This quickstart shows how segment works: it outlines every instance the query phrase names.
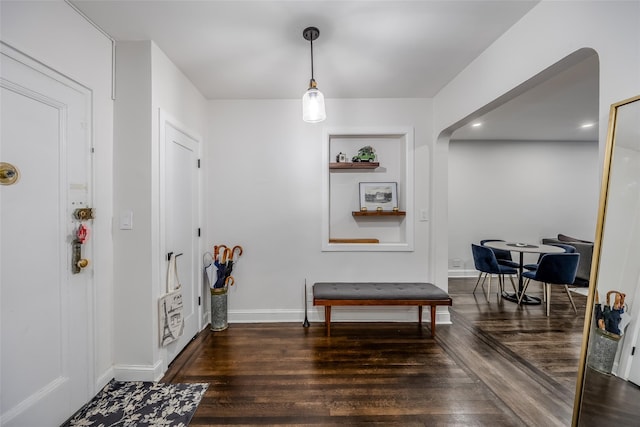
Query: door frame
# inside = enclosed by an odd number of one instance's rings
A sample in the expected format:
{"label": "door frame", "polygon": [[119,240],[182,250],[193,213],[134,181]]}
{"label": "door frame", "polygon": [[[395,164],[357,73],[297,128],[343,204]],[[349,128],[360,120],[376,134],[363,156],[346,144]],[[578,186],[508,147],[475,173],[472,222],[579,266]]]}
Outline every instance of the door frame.
{"label": "door frame", "polygon": [[[165,110],[159,107],[159,131],[158,135],[159,161],[158,169],[159,173],[159,219],[158,266],[157,275],[163,285],[166,274],[166,255],[169,251],[166,241],[166,188],[167,184],[165,177],[167,155],[165,145],[165,126],[168,124],[197,142],[197,149],[196,154],[199,160],[202,156],[202,138]],[[197,270],[194,275],[196,282],[195,286],[202,303],[198,307],[198,331],[203,330],[203,316],[204,298],[202,290],[202,275]],[[202,190],[202,171],[198,168],[197,179],[197,188],[195,193],[197,198],[197,224],[202,224],[203,195]],[[160,347],[161,371],[166,372],[169,364],[167,348]],[[203,250],[202,240],[198,239],[197,246],[200,253],[194,254],[197,260]],[[157,314],[154,321],[157,326],[158,318]],[[155,298],[160,297],[161,291]],[[205,234],[201,231],[201,236]],[[154,328],[157,332],[158,327]]]}

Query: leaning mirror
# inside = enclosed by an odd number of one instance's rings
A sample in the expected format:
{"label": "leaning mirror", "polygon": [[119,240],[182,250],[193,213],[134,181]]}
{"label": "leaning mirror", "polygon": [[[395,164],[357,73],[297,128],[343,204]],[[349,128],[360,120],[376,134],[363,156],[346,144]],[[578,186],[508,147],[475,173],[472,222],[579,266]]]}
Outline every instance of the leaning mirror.
{"label": "leaning mirror", "polygon": [[607,143],[604,156],[603,176],[589,293],[580,364],[577,383],[573,422],[573,426],[608,425],[631,425],[640,419],[640,349],[636,350],[640,331],[640,96],[611,105]]}

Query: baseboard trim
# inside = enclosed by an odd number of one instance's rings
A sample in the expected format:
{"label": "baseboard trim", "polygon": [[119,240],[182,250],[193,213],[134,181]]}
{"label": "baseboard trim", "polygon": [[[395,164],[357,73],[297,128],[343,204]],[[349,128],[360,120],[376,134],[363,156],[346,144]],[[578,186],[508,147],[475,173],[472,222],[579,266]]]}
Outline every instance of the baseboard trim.
{"label": "baseboard trim", "polygon": [[158,361],[155,365],[115,365],[113,368],[113,374],[115,379],[119,381],[158,381],[164,373],[162,369],[162,361]]}
{"label": "baseboard trim", "polygon": [[104,388],[111,380],[115,378],[114,369],[115,368],[111,367],[108,369],[101,375],[96,379],[94,394],[95,394]]}
{"label": "baseboard trim", "polygon": [[[332,321],[341,322],[417,322],[417,307],[359,307],[337,306],[332,308]],[[304,322],[304,310],[282,310],[229,310],[228,315],[228,323],[267,323]],[[436,318],[437,324],[452,324],[448,307],[437,307]],[[310,322],[324,322],[324,308],[313,307],[309,309],[307,317]],[[423,322],[430,323],[429,307],[425,307],[423,315]]]}
{"label": "baseboard trim", "polygon": [[479,273],[477,270],[448,270],[448,278],[462,278],[475,277],[477,278]]}

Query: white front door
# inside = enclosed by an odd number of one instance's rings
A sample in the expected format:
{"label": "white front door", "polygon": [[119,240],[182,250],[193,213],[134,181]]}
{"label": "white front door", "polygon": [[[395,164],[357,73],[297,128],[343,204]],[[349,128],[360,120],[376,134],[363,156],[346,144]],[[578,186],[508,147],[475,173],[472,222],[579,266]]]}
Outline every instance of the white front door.
{"label": "white front door", "polygon": [[[91,146],[90,91],[6,46],[1,44],[0,117],[0,161],[13,165],[19,170],[19,179],[13,185],[0,185],[0,294],[1,312],[0,385],[1,395],[0,424],[4,426],[39,426],[60,425],[91,397],[93,386],[92,316],[89,308],[92,294],[91,266],[76,274],[71,273],[72,241],[79,223],[73,216],[74,209],[87,206],[91,198]],[[83,248],[83,257],[91,258],[91,232]],[[91,229],[91,221],[85,221],[87,228]]]}
{"label": "white front door", "polygon": [[164,155],[161,164],[164,170],[161,174],[161,188],[163,188],[164,200],[162,211],[164,215],[164,238],[166,251],[176,255],[178,275],[182,288],[185,324],[183,334],[178,340],[167,346],[167,363],[170,363],[199,331],[201,295],[200,288],[198,236],[199,232],[199,190],[198,167],[198,140],[179,129],[176,124],[163,114],[161,118],[161,139],[164,145],[162,151]]}

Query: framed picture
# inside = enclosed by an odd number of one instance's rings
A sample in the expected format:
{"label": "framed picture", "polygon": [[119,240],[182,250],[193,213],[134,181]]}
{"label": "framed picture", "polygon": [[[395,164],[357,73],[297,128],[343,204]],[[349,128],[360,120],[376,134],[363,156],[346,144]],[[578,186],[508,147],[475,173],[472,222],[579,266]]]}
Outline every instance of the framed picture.
{"label": "framed picture", "polygon": [[369,211],[375,211],[380,207],[385,211],[392,211],[394,207],[398,207],[397,188],[397,182],[359,182],[360,208],[365,208]]}

